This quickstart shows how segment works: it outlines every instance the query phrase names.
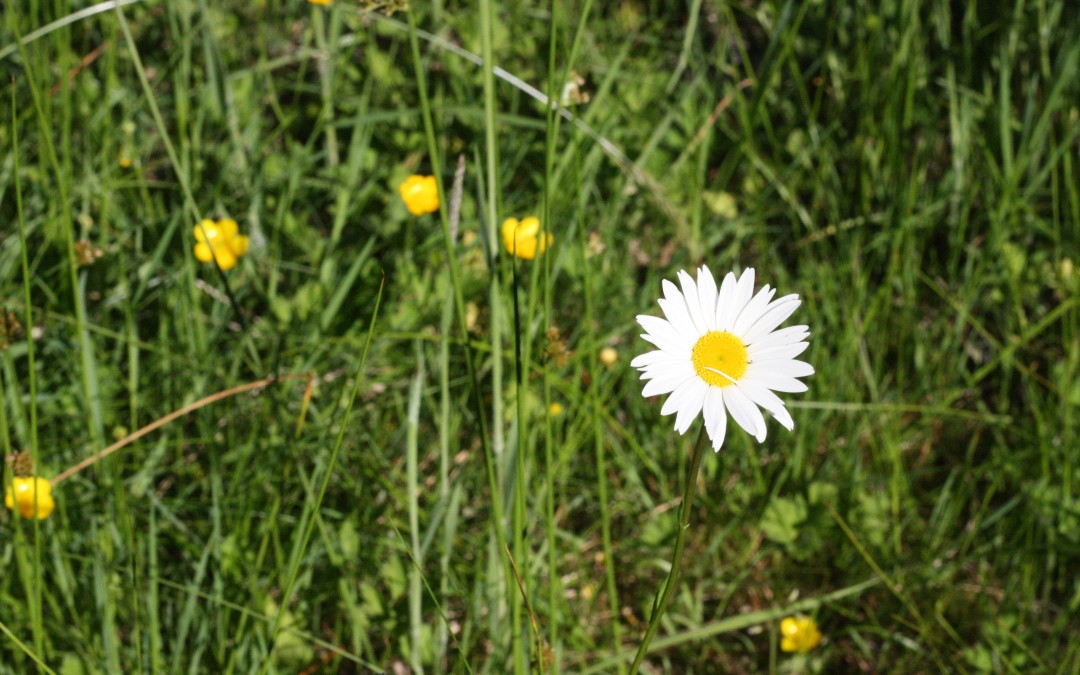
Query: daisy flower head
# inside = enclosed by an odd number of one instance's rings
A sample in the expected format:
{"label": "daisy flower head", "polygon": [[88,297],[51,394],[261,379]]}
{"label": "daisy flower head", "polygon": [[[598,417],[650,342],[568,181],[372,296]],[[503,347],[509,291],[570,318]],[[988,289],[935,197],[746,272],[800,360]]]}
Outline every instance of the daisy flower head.
{"label": "daisy flower head", "polygon": [[665,416],[676,412],[675,430],[683,435],[701,412],[714,450],[718,452],[725,439],[728,413],[736,423],[760,442],[766,438],[766,423],[760,408],[764,408],[789,431],[795,425],[783,402],[774,392],[806,392],[807,386],[798,379],[815,373],[812,365],[794,359],[808,347],[809,327],[802,325],[775,330],[801,303],[795,293],[773,300],[776,291],[765,285],[754,295],[755,270],[746,269],[739,278],[728,272],[719,288],[707,266],[699,267],[696,282],[685,270],[678,273],[680,288],[670,281],[663,280],[664,297],[658,301],[665,318],[643,315],[636,318],[646,332],[642,337],[659,349],[637,356],[630,364],[642,372],[641,379],[647,381],[641,394],[646,397],[670,393],[660,412]]}

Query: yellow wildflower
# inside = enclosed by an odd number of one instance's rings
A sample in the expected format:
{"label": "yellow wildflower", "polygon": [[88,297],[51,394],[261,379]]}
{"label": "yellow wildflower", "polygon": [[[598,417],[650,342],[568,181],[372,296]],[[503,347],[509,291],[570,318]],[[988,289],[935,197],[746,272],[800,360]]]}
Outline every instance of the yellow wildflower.
{"label": "yellow wildflower", "polygon": [[194,228],[194,234],[197,242],[194,249],[195,256],[200,262],[208,263],[215,259],[219,267],[223,270],[228,270],[236,266],[239,258],[247,251],[249,244],[249,237],[239,234],[236,221],[229,218],[223,218],[216,221],[205,219]]}
{"label": "yellow wildflower", "polygon": [[409,212],[417,216],[437,211],[439,207],[439,198],[437,182],[434,176],[410,175],[399,187],[399,192]]}
{"label": "yellow wildflower", "polygon": [[552,243],[553,237],[550,232],[545,233],[543,238],[539,237],[540,229],[540,220],[535,217],[527,217],[519,222],[516,218],[509,218],[504,221],[501,231],[504,245],[509,253],[525,260],[532,260],[539,254],[543,254]]}
{"label": "yellow wildflower", "polygon": [[14,477],[12,486],[7,488],[5,496],[5,503],[8,508],[14,510],[17,502],[19,514],[25,518],[31,518],[35,516],[39,519],[44,519],[52,513],[55,507],[55,502],[51,494],[52,486],[49,480],[42,477],[32,477]]}
{"label": "yellow wildflower", "polygon": [[558,402],[551,402],[548,407],[548,411],[550,416],[555,417],[559,416],[563,413],[564,407]]}
{"label": "yellow wildflower", "polygon": [[784,618],[781,623],[781,649],[786,652],[807,653],[818,646],[822,638],[815,621],[811,617],[796,616]]}
{"label": "yellow wildflower", "polygon": [[607,346],[600,350],[598,358],[603,365],[609,367],[613,366],[618,361],[618,352],[613,347]]}
{"label": "yellow wildflower", "polygon": [[324,5],[328,5],[332,4],[333,0],[308,0],[309,4]]}

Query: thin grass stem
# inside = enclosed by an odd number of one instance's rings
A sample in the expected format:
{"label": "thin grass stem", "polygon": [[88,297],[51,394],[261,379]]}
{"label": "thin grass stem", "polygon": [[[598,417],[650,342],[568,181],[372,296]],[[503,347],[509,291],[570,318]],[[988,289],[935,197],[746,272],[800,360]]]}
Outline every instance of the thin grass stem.
{"label": "thin grass stem", "polygon": [[[501,549],[506,546],[506,538],[503,506],[499,481],[497,477],[497,460],[488,432],[484,407],[484,399],[476,370],[472,348],[467,344],[469,333],[460,272],[450,225],[450,219],[444,198],[445,194],[439,148],[436,138],[431,107],[419,49],[414,12],[408,12],[410,45],[414,66],[414,74],[420,99],[422,116],[429,153],[440,196],[439,210],[448,265],[454,296],[454,306],[461,340],[466,343],[464,351],[466,364],[482,449],[484,454],[492,512],[491,520],[497,546]],[[513,582],[512,569],[507,561],[501,561],[503,572],[500,590],[503,598],[509,593]],[[494,418],[493,427],[499,430],[501,423],[500,418]],[[497,388],[493,392],[493,399],[502,396]],[[492,356],[494,362],[499,362],[498,353],[494,352]]]}
{"label": "thin grass stem", "polygon": [[422,573],[423,555],[420,543],[419,508],[419,495],[420,487],[418,475],[419,437],[420,411],[424,377],[424,362],[421,344],[418,340],[415,344],[417,365],[415,374],[410,385],[407,414],[406,459],[406,485],[411,554],[414,563],[410,570],[409,581],[410,655],[410,667],[413,672],[422,674],[424,670],[421,658],[421,642],[423,633],[421,577]]}
{"label": "thin grass stem", "polygon": [[[597,492],[599,504],[602,548],[604,556],[604,571],[608,606],[612,619],[612,632],[611,639],[614,652],[618,653],[622,648],[622,627],[620,617],[620,606],[615,567],[615,559],[611,533],[611,513],[608,489],[608,475],[603,415],[601,410],[602,400],[599,388],[600,384],[595,377],[591,383],[587,395],[596,470]],[[591,332],[594,320],[594,303],[591,270],[588,259],[587,240],[583,231],[580,252],[581,256],[585,325]],[[597,352],[597,345],[595,340],[589,342],[590,357]],[[620,674],[626,672],[626,664],[620,660],[616,666]]]}
{"label": "thin grass stem", "polygon": [[[503,427],[503,369],[502,348],[503,300],[498,263],[498,210],[500,193],[498,169],[498,122],[493,62],[494,9],[490,0],[479,0],[481,52],[485,65],[483,69],[484,140],[487,193],[484,206],[489,252],[490,283],[489,288],[490,321],[489,330],[492,358],[491,382],[492,438],[493,451],[500,468],[500,484],[509,484],[508,490],[511,496],[525,487],[519,484],[517,472],[513,477],[508,475],[510,457],[506,454]],[[504,598],[510,602],[511,628],[510,636],[515,673],[527,672],[526,642],[522,640],[522,604],[519,596],[508,585],[504,590]],[[515,507],[513,521],[515,549],[521,546],[520,534],[524,514]],[[523,462],[522,449],[518,448],[516,461]]]}
{"label": "thin grass stem", "polygon": [[287,580],[281,596],[281,606],[274,619],[270,631],[270,646],[258,672],[263,674],[269,665],[274,644],[281,627],[281,619],[285,614],[299,572],[299,568],[318,519],[318,513],[327,492],[346,433],[349,427],[349,418],[359,391],[364,369],[374,333],[385,284],[385,277],[381,277],[363,349],[355,373],[352,388],[347,402],[341,415],[338,434],[325,469],[319,492],[306,523],[301,528],[301,537],[287,575]]}

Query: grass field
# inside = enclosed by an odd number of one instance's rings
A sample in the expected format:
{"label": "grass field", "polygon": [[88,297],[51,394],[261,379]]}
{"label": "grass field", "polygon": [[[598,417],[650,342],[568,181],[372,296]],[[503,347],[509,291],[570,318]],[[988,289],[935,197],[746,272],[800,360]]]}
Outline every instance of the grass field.
{"label": "grass field", "polygon": [[[754,267],[758,280],[804,301],[786,325],[809,325],[807,393],[782,395],[795,422],[791,432],[771,418],[763,444],[729,421],[724,447],[701,461],[679,573],[642,673],[1080,672],[1080,6],[1070,0],[820,2],[788,0],[496,3],[240,0],[15,1],[4,6],[0,39],[0,425],[6,490],[30,474],[50,479],[55,508],[46,519],[0,514],[0,673],[628,673],[671,566],[685,482],[702,419],[681,436],[661,411],[666,396],[645,398],[632,358],[650,350],[635,317],[660,314],[661,281],[706,263],[717,276]],[[199,260],[200,221],[232,218],[250,243],[234,267]],[[508,254],[499,231],[504,219],[537,216],[552,245],[531,261]],[[440,211],[412,216],[398,192],[410,173],[437,177]],[[806,654],[782,650],[781,619],[810,616],[825,638]]]}

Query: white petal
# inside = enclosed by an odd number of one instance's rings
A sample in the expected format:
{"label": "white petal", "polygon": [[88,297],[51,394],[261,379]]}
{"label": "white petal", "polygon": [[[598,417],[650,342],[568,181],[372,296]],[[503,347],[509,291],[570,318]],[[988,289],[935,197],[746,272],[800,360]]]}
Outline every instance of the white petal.
{"label": "white petal", "polygon": [[766,438],[765,420],[760,410],[738,387],[729,386],[722,389],[725,403],[734,420],[745,430],[761,442]]}
{"label": "white petal", "polygon": [[742,338],[749,330],[763,315],[776,291],[775,289],[771,289],[769,285],[765,285],[746,305],[734,322],[731,332]]}
{"label": "white petal", "polygon": [[780,373],[766,372],[759,372],[756,368],[764,364],[751,364],[740,381],[749,381],[772,390],[789,393],[798,393],[807,391],[807,385],[793,377]]}
{"label": "white petal", "polygon": [[673,301],[677,299],[682,300],[682,293],[674,283],[666,279],[662,280],[662,288],[664,293],[664,297],[670,301]]}
{"label": "white petal", "polygon": [[785,406],[775,411],[770,411],[776,420],[789,431],[794,430],[794,422]]}
{"label": "white petal", "polygon": [[681,270],[678,274],[679,279],[689,314],[698,330],[697,335],[699,336],[703,334],[707,331],[701,309],[698,291],[695,283],[690,275],[686,272]]}
{"label": "white petal", "polygon": [[755,272],[753,268],[749,268],[743,272],[736,284],[728,318],[729,331],[732,329],[737,319],[753,295]]}
{"label": "white petal", "polygon": [[798,360],[789,359],[785,360],[771,360],[755,362],[755,372],[781,375],[795,378],[800,377],[805,377],[814,374],[814,369],[810,364]]}
{"label": "white petal", "polygon": [[[672,350],[666,349],[652,351],[637,357],[631,362],[632,366],[644,371],[653,369],[659,364],[666,364],[672,361],[690,363],[692,355],[692,349],[690,343],[683,347]],[[655,354],[655,356],[645,356]]]}
{"label": "white petal", "polygon": [[681,349],[692,348],[694,338],[680,335],[667,320],[647,315],[638,315],[637,319],[639,323],[647,332],[643,338],[665,351],[675,352]]}
{"label": "white petal", "polygon": [[762,349],[756,345],[748,347],[748,356],[750,361],[754,362],[781,359],[791,359],[799,355],[809,346],[809,342],[799,342],[795,344],[775,346]]}
{"label": "white petal", "polygon": [[690,317],[685,303],[680,295],[677,301],[673,301],[666,299],[660,299],[658,302],[667,319],[675,330],[683,336],[696,336],[700,335]]}
{"label": "white petal", "polygon": [[797,295],[789,295],[774,302],[769,305],[759,319],[747,328],[746,332],[741,334],[745,343],[750,343],[766,335],[786,320],[801,304]]}
{"label": "white petal", "polygon": [[787,327],[776,331],[758,339],[748,345],[763,349],[771,347],[789,344],[802,341],[809,337],[809,332],[805,325]]}
{"label": "white petal", "polygon": [[645,385],[642,392],[642,396],[647,398],[672,392],[679,388],[682,384],[693,378],[700,379],[692,369],[688,368],[684,370],[677,370],[652,379]]}
{"label": "white petal", "polygon": [[705,426],[712,443],[713,451],[719,451],[725,438],[727,423],[727,416],[721,388],[709,386],[703,408]]}
{"label": "white petal", "polygon": [[641,373],[640,380],[647,380],[664,378],[677,371],[682,373],[683,372],[688,376],[694,372],[688,359],[673,359],[670,361],[664,362],[639,369]]}
{"label": "white petal", "polygon": [[687,390],[686,399],[680,407],[675,424],[675,430],[682,434],[686,432],[691,424],[701,411],[709,385],[698,378],[696,378],[686,385]]}
{"label": "white petal", "polygon": [[651,365],[675,359],[670,353],[660,350],[655,350],[639,355],[632,360],[630,366],[636,368],[646,368]]}
{"label": "white petal", "polygon": [[685,306],[686,301],[681,290],[672,282],[666,279],[661,281],[664,294],[664,298],[668,303],[675,304],[679,304]]}
{"label": "white petal", "polygon": [[674,359],[669,362],[663,362],[659,364],[640,369],[642,374],[640,379],[644,380],[649,379],[663,379],[671,377],[682,377],[686,378],[697,374],[690,359]]}
{"label": "white petal", "polygon": [[661,415],[665,416],[673,414],[679,410],[679,405],[681,401],[680,391],[678,388],[666,399],[661,409]]}
{"label": "white petal", "polygon": [[691,393],[693,393],[692,380],[687,380],[674,390],[662,407],[661,414],[666,416],[676,412],[689,402]]}
{"label": "white petal", "polygon": [[670,322],[663,318],[650,315],[637,315],[636,319],[641,327],[648,333],[656,335],[669,331],[673,331],[674,329]]}
{"label": "white petal", "polygon": [[645,380],[654,379],[661,377],[678,369],[684,368],[687,364],[687,359],[674,359],[638,369],[641,373],[640,379]]}
{"label": "white petal", "polygon": [[697,279],[697,285],[701,310],[706,330],[710,331],[716,329],[716,307],[718,292],[715,280],[706,265],[702,265],[698,270]]}
{"label": "white petal", "polygon": [[795,425],[782,400],[768,389],[744,378],[736,386],[754,403],[769,411],[782,425],[790,431]]}
{"label": "white petal", "polygon": [[725,331],[729,331],[735,315],[735,293],[737,282],[733,273],[728,272],[725,276],[721,285],[717,300],[716,315],[716,320],[717,330]]}
{"label": "white petal", "polygon": [[698,337],[702,334],[690,313],[687,301],[683,294],[672,282],[664,280],[665,297],[657,302],[658,303],[674,329],[686,339],[688,349],[692,347]]}

